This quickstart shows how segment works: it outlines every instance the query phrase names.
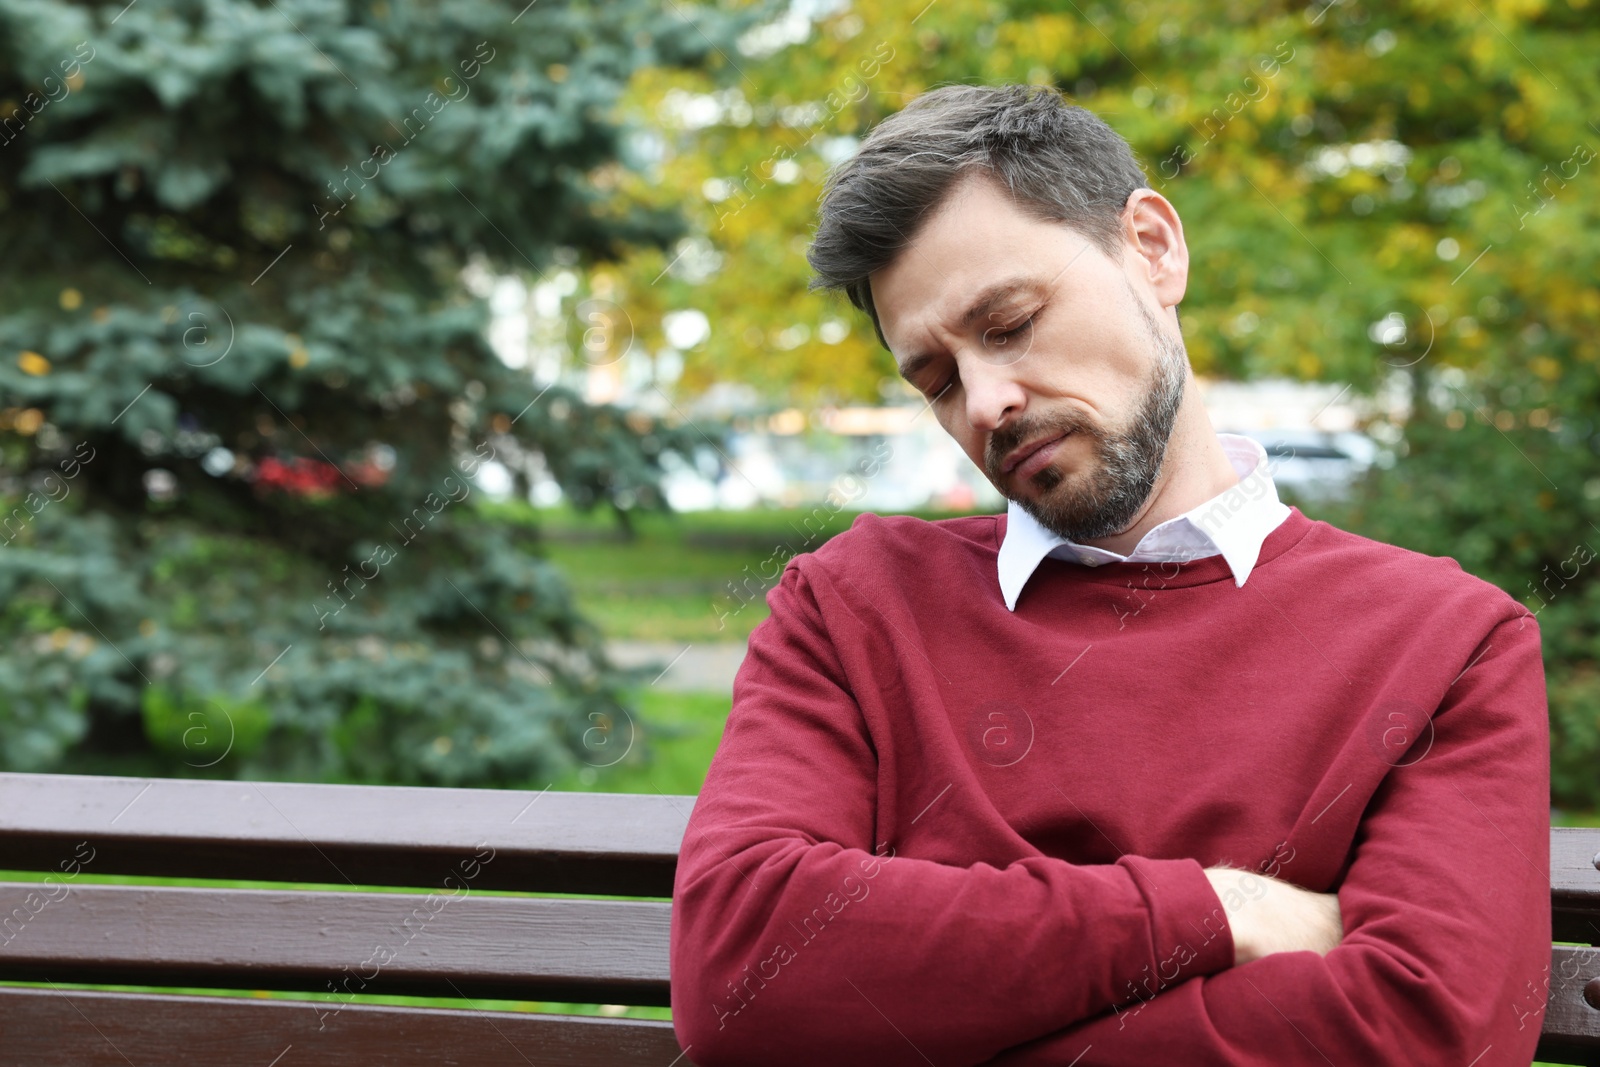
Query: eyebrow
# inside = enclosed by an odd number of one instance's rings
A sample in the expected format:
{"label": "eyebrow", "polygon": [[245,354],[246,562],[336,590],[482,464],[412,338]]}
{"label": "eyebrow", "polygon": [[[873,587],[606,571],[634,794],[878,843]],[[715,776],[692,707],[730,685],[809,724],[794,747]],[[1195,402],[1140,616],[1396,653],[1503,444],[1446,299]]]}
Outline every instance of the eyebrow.
{"label": "eyebrow", "polygon": [[[961,317],[960,324],[963,329],[968,328],[974,321],[992,313],[996,307],[1019,293],[1036,291],[1042,288],[1037,280],[1030,277],[1016,276],[992,284],[981,291]],[[910,357],[898,368],[902,378],[909,381],[924,367],[936,357],[931,353],[920,353]]]}

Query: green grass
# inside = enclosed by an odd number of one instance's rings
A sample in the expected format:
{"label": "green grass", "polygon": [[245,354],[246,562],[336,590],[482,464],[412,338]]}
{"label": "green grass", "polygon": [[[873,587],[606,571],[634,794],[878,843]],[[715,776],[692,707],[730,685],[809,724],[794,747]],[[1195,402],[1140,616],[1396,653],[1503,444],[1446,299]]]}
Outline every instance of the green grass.
{"label": "green grass", "polygon": [[1552,812],[1552,826],[1600,827],[1600,811],[1585,811],[1571,812],[1562,810]]}
{"label": "green grass", "polygon": [[551,788],[559,790],[628,793],[697,794],[721,738],[731,704],[731,694],[678,692],[647,688],[639,693],[639,720],[634,723],[633,742],[625,757],[608,767],[582,767],[556,781]]}
{"label": "green grass", "polygon": [[[611,637],[668,641],[743,642],[768,613],[764,595],[791,556],[814,550],[832,536],[849,528],[858,512],[834,509],[826,504],[805,508],[639,515],[634,522],[635,537],[625,540],[610,513],[597,511],[586,516],[568,508],[535,509],[522,504],[486,505],[486,511],[536,524],[545,536],[549,557],[562,568],[575,589],[579,606]],[[951,517],[958,512],[929,511],[909,513],[930,519]]]}

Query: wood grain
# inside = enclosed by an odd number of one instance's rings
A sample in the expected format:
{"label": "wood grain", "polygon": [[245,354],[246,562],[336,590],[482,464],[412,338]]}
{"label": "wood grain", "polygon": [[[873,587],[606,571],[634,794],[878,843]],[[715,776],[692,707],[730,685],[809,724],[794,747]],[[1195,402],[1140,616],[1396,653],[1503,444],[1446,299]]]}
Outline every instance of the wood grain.
{"label": "wood grain", "polygon": [[55,871],[86,841],[95,854],[87,869],[95,873],[434,887],[481,844],[495,853],[475,883],[476,888],[670,897],[678,852],[695,798],[680,796],[190,780],[0,773],[0,868]]}
{"label": "wood grain", "polygon": [[669,1022],[502,1012],[349,1006],[328,1017],[325,1005],[303,1002],[60,990],[0,989],[0,1067],[171,1067],[375,1067],[693,1067],[692,1061],[681,1052]]}
{"label": "wood grain", "polygon": [[[586,1003],[668,1004],[669,902],[495,897],[468,892],[462,895],[281,891],[71,884],[20,925],[12,924],[0,949],[0,980],[262,989],[552,1000]],[[38,885],[0,882],[0,915],[12,913]]]}

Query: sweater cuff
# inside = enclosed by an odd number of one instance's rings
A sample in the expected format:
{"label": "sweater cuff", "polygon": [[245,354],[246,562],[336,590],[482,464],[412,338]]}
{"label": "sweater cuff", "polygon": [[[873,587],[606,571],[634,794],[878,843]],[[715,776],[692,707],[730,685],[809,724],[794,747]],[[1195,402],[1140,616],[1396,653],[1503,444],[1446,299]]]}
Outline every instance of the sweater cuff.
{"label": "sweater cuff", "polygon": [[1213,974],[1234,966],[1235,945],[1224,907],[1200,863],[1192,858],[1155,859],[1129,854],[1115,861],[1127,868],[1144,897],[1150,914],[1156,974],[1162,979],[1163,988],[1194,977]]}

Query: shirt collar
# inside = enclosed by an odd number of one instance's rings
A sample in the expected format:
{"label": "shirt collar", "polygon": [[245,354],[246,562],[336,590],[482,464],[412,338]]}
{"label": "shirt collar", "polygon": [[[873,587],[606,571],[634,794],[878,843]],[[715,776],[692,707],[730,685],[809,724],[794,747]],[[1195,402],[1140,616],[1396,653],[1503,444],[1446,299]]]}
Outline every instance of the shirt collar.
{"label": "shirt collar", "polygon": [[1043,559],[1065,545],[1072,554],[1056,553],[1059,558],[1081,562],[1088,560],[1099,562],[1184,561],[1221,553],[1234,576],[1237,587],[1242,587],[1258,559],[1264,538],[1291,513],[1279,500],[1264,447],[1254,439],[1237,434],[1218,433],[1218,441],[1240,481],[1202,504],[1147,531],[1127,557],[1095,546],[1076,544],[1049,531],[1013,500],[1008,505],[1006,533],[998,554],[998,580],[1008,608],[1013,611],[1023,588]]}

